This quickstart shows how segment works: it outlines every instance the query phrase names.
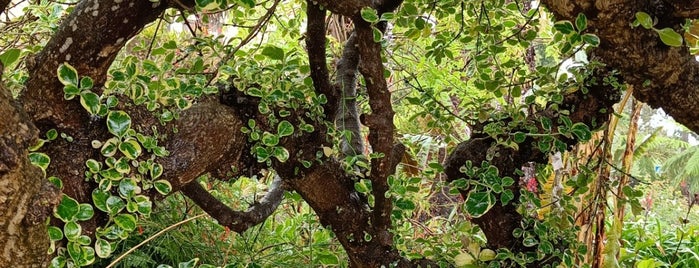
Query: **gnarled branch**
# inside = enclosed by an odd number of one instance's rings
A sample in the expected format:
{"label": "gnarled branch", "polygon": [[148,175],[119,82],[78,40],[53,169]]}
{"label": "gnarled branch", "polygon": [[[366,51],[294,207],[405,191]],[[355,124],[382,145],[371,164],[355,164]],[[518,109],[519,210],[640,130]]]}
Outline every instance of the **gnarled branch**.
{"label": "gnarled branch", "polygon": [[217,220],[220,225],[225,226],[236,232],[241,233],[267,219],[276,209],[283,199],[284,187],[281,178],[275,175],[267,193],[260,201],[252,205],[248,210],[243,212],[234,210],[229,207],[213,196],[198,183],[194,181],[186,185],[182,188],[182,192],[196,203],[200,207],[211,216]]}

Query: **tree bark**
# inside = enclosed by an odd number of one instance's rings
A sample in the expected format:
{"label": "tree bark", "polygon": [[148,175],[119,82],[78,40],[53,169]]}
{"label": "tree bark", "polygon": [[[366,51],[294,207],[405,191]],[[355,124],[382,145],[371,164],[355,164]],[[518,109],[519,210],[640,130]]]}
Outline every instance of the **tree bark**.
{"label": "tree bark", "polygon": [[52,209],[60,200],[60,192],[45,179],[40,169],[32,165],[28,158],[28,147],[37,142],[37,130],[25,114],[13,99],[11,93],[0,84],[0,251],[0,267],[42,267],[48,264],[49,258],[46,254],[49,244],[45,221],[52,213]]}
{"label": "tree bark", "polygon": [[541,2],[555,15],[556,19],[573,21],[579,13],[584,13],[588,20],[588,32],[598,35],[601,42],[599,48],[594,50],[594,58],[619,71],[624,82],[634,86],[634,97],[654,108],[662,108],[676,120],[695,132],[699,132],[699,97],[699,64],[686,46],[678,47],[671,47],[663,43],[656,32],[642,27],[631,28],[636,12],[645,12],[656,18],[658,23],[655,27],[659,29],[669,27],[682,34],[682,25],[686,19],[697,18],[699,14],[686,14],[692,7],[696,8],[696,4],[680,5],[673,6],[662,1],[641,2],[637,1],[565,1],[545,0]]}

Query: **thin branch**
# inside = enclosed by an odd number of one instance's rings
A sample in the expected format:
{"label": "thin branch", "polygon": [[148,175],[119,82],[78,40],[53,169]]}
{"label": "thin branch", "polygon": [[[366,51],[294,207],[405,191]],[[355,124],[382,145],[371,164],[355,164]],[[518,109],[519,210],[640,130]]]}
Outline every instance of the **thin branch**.
{"label": "thin branch", "polygon": [[207,86],[211,84],[216,77],[221,67],[225,65],[229,61],[233,58],[236,52],[245,45],[249,43],[260,31],[264,25],[266,25],[269,20],[274,13],[278,4],[279,4],[281,0],[274,0],[272,5],[263,16],[259,19],[257,24],[241,42],[232,50],[218,63],[217,67],[214,72],[216,75],[211,76],[207,84]]}
{"label": "thin branch", "polygon": [[206,212],[218,221],[220,225],[225,226],[236,232],[241,233],[249,228],[262,222],[268,218],[276,209],[283,198],[284,189],[281,178],[276,175],[266,195],[260,201],[255,203],[246,211],[242,212],[233,210],[212,195],[195,181],[188,184],[183,187],[182,192],[191,199]]}

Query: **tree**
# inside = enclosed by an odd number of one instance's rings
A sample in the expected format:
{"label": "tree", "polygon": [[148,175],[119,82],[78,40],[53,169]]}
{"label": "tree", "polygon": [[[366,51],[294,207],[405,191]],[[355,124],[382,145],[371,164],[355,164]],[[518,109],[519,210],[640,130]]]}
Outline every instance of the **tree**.
{"label": "tree", "polygon": [[[82,0],[71,6],[51,37],[35,55],[24,57],[28,76],[17,104],[5,88],[0,96],[2,114],[0,176],[12,191],[3,191],[0,199],[7,204],[1,212],[3,250],[0,265],[46,266],[50,258],[43,257],[49,244],[44,223],[47,218],[58,228],[48,230],[65,249],[62,260],[87,264],[96,256],[110,255],[111,243],[133,231],[137,216],[150,214],[151,198],[180,190],[223,225],[239,233],[262,221],[275,209],[285,191],[296,191],[314,209],[321,223],[331,229],[346,250],[352,267],[407,266],[435,264],[425,259],[406,259],[394,246],[391,217],[395,206],[389,184],[406,149],[396,138],[395,114],[384,61],[392,55],[382,49],[382,38],[392,37],[387,20],[406,30],[408,44],[433,41],[425,58],[438,64],[455,59],[465,60],[461,82],[482,91],[486,100],[461,111],[444,105],[440,93],[421,85],[410,66],[400,66],[406,74],[400,80],[413,89],[408,98],[435,112],[449,113],[472,132],[471,137],[455,144],[443,166],[448,180],[456,184],[474,221],[486,235],[489,248],[525,254],[533,253],[538,246],[513,235],[521,226],[538,221],[517,208],[534,196],[514,180],[528,163],[546,164],[549,152],[561,151],[590,138],[590,132],[606,122],[623,84],[633,87],[634,98],[663,109],[694,132],[699,130],[696,78],[699,67],[688,47],[682,45],[685,21],[699,16],[699,6],[691,1],[669,2],[541,1],[557,21],[554,47],[563,59],[576,51],[589,51],[589,58],[597,62],[575,71],[575,78],[557,80],[558,66],[541,68],[533,59],[502,54],[506,46],[521,46],[533,53],[537,34],[534,13],[529,5],[502,1],[425,3],[421,1],[311,1],[293,4],[306,9],[305,53],[286,51],[272,44],[260,48],[264,60],[278,64],[272,71],[258,64],[256,73],[244,73],[225,67],[247,54],[240,51],[279,12],[280,1],[151,1],[135,0],[113,1]],[[148,25],[177,11],[187,14],[229,9],[239,16],[256,13],[258,23],[250,27],[249,35],[236,46],[206,48],[206,40],[195,41],[199,49],[183,56],[199,76],[176,71],[177,55],[163,57],[165,65],[148,58],[178,45],[164,44],[162,50],[132,51],[134,56],[119,58],[131,39]],[[222,180],[264,171],[274,172],[275,181],[266,197],[246,211],[235,211],[213,197],[195,179],[207,172]],[[337,64],[328,64],[327,14],[341,15],[352,20],[353,32],[344,43]],[[204,74],[197,60],[207,53],[223,55],[213,73]],[[43,179],[41,170],[28,164],[27,156],[42,167],[53,185],[61,186],[63,196]],[[552,258],[540,258],[532,266],[559,262],[563,258],[552,250]],[[311,86],[304,87],[300,65],[307,60]],[[28,150],[41,134],[48,136],[39,153]],[[372,187],[368,194],[358,192],[354,185],[365,178]],[[432,13],[436,24],[446,23],[452,28],[431,32]],[[466,108],[466,91],[451,100]],[[511,24],[512,34],[508,36],[500,26]],[[362,140],[362,124],[368,131],[366,146]],[[355,100],[366,97],[364,110]],[[258,4],[263,13],[248,12]],[[492,101],[505,94],[509,101]],[[489,16],[496,16],[504,21],[492,22]],[[512,70],[512,81],[502,72]],[[555,244],[558,251],[570,245]],[[3,11],[11,2],[1,1]],[[485,111],[485,104],[499,106]],[[442,66],[455,73],[459,68]],[[218,91],[218,98],[205,94]],[[478,119],[478,110],[487,114]]]}

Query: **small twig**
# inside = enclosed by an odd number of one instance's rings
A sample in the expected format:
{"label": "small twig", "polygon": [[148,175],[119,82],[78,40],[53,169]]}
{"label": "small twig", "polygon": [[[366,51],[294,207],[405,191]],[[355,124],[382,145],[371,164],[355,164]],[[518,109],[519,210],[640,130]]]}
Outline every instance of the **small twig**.
{"label": "small twig", "polygon": [[153,47],[155,42],[155,38],[158,36],[158,32],[160,28],[161,24],[163,20],[163,16],[164,12],[162,14],[161,12],[160,18],[157,23],[156,28],[150,42],[149,47],[147,51],[146,58],[147,59],[150,57],[152,50]]}

